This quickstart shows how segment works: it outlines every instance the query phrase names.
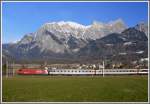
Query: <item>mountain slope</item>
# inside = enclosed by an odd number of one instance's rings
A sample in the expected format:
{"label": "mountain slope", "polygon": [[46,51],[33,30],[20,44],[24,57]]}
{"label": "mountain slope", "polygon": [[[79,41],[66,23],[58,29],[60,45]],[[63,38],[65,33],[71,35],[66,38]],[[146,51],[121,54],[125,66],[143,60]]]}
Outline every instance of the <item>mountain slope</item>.
{"label": "mountain slope", "polygon": [[[107,59],[115,61],[128,61],[137,60],[143,57],[148,57],[148,39],[145,33],[141,31],[137,30],[134,28],[129,28],[123,31],[123,32],[119,34],[117,33],[113,33],[106,36],[100,39],[98,39],[94,41],[89,42],[86,47],[82,48],[78,53],[78,57],[80,57],[90,59]],[[119,56],[119,58],[124,57],[124,60],[119,60],[118,58]]]}

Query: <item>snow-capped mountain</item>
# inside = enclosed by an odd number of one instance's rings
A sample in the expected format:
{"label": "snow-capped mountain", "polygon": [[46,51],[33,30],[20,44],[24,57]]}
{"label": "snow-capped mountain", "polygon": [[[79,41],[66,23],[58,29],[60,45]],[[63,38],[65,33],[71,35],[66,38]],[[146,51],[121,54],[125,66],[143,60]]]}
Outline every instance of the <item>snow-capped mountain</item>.
{"label": "snow-capped mountain", "polygon": [[[118,20],[111,22],[110,22],[106,24],[98,22],[93,22],[93,24],[86,26],[73,22],[68,21],[66,22],[62,21],[58,22],[46,23],[42,26],[36,32],[25,35],[17,44],[20,45],[27,44],[31,44],[32,42],[32,46],[28,48],[30,48],[31,49],[35,47],[39,47],[41,52],[49,50],[55,53],[63,53],[67,51],[68,52],[75,52],[80,49],[79,48],[83,47],[87,44],[89,40],[93,40],[101,38],[111,33],[119,33],[123,31],[126,27],[124,23],[121,19],[118,19]],[[73,45],[75,46],[72,46]]]}
{"label": "snow-capped mountain", "polygon": [[58,22],[47,23],[42,26],[35,34],[36,36],[41,35],[41,31],[45,31],[45,30],[50,32],[54,34],[60,39],[63,38],[65,39],[71,36],[71,35],[76,38],[80,38],[85,40],[90,39],[94,39],[94,40],[98,38],[100,38],[110,33],[116,32],[118,33],[119,31],[119,33],[123,31],[126,27],[124,23],[121,19],[118,19],[118,20],[111,22],[107,23],[107,24],[94,21],[91,25],[86,26],[73,22],[68,21],[66,22],[62,21]]}
{"label": "snow-capped mountain", "polygon": [[[144,36],[147,32],[142,30],[143,26],[146,31],[146,26],[145,28],[144,25],[139,24],[132,28],[127,28],[124,22],[120,19],[117,20],[106,23],[102,23],[97,21],[95,21],[90,25],[85,26],[81,24],[75,23],[76,22],[65,21],[46,23],[41,26],[36,32],[27,34],[19,41],[17,43],[11,44],[3,44],[3,57],[12,57],[19,60],[24,59],[45,59],[49,60],[62,58],[63,59],[70,59],[82,57],[85,55],[93,57],[92,55],[94,55],[94,57],[98,57],[97,55],[101,54],[101,56],[109,55],[113,55],[110,50],[110,46],[114,45],[114,50],[111,51],[116,53],[121,51],[117,51],[117,50],[122,49],[121,53],[124,53],[123,50],[129,50],[130,52],[131,45],[135,44],[136,41],[139,41],[137,46],[133,46],[132,49],[134,49],[134,47],[136,52],[143,51],[144,53],[147,48],[147,37]],[[136,50],[136,47],[144,47],[144,50]],[[96,47],[98,46],[96,44],[99,39],[100,41],[100,46]],[[121,45],[122,47],[126,46],[125,49],[123,48],[121,49]],[[117,47],[116,45],[117,42]]]}

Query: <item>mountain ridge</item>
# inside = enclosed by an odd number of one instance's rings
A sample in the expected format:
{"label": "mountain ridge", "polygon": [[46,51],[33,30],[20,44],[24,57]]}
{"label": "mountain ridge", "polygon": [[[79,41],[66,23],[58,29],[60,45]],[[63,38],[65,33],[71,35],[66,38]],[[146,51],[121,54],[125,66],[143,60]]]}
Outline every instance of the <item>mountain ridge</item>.
{"label": "mountain ridge", "polygon": [[[83,59],[81,58],[94,60],[101,57],[102,60],[104,58],[100,56],[102,56],[106,57],[108,59],[113,59],[113,55],[120,56],[122,52],[123,53],[129,52],[135,54],[135,57],[137,54],[139,58],[146,57],[147,57],[147,37],[146,33],[148,33],[145,28],[144,24],[139,24],[134,27],[126,28],[122,20],[118,19],[120,20],[112,21],[106,24],[97,22],[93,22],[93,24],[86,27],[82,25],[73,23],[74,22],[55,22],[42,25],[36,32],[27,34],[22,38],[19,42],[11,44],[3,44],[3,59],[8,59],[13,56],[13,59],[22,60],[26,59],[29,60],[36,60],[40,59],[44,60],[53,60],[57,59],[64,60],[62,59],[69,60],[81,60]],[[134,57],[134,59],[132,60],[139,59]],[[135,47],[131,45],[136,44]],[[139,55],[140,52],[144,52],[141,54]],[[143,28],[145,29],[141,29],[141,27]],[[142,50],[138,50],[138,48],[140,49]],[[75,25],[75,28],[71,28],[74,27]],[[140,48],[143,47],[145,48]]]}

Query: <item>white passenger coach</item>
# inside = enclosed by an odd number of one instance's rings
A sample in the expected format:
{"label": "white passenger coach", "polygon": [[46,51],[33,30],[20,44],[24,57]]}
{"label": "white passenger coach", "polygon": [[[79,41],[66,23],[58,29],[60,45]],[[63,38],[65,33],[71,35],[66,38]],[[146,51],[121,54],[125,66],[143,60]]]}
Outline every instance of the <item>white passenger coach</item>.
{"label": "white passenger coach", "polygon": [[114,75],[120,74],[124,75],[122,74],[128,74],[126,75],[131,74],[148,74],[148,69],[101,69],[97,70],[89,69],[52,69],[48,68],[48,74],[51,75],[111,75],[115,74]]}

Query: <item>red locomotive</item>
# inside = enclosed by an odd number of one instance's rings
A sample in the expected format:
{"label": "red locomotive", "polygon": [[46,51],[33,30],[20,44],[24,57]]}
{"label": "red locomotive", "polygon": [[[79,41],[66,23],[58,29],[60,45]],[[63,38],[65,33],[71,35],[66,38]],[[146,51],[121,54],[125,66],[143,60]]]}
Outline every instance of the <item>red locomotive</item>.
{"label": "red locomotive", "polygon": [[48,71],[46,70],[39,69],[27,68],[23,68],[18,70],[17,69],[17,74],[24,75],[37,75],[44,74],[48,74]]}

